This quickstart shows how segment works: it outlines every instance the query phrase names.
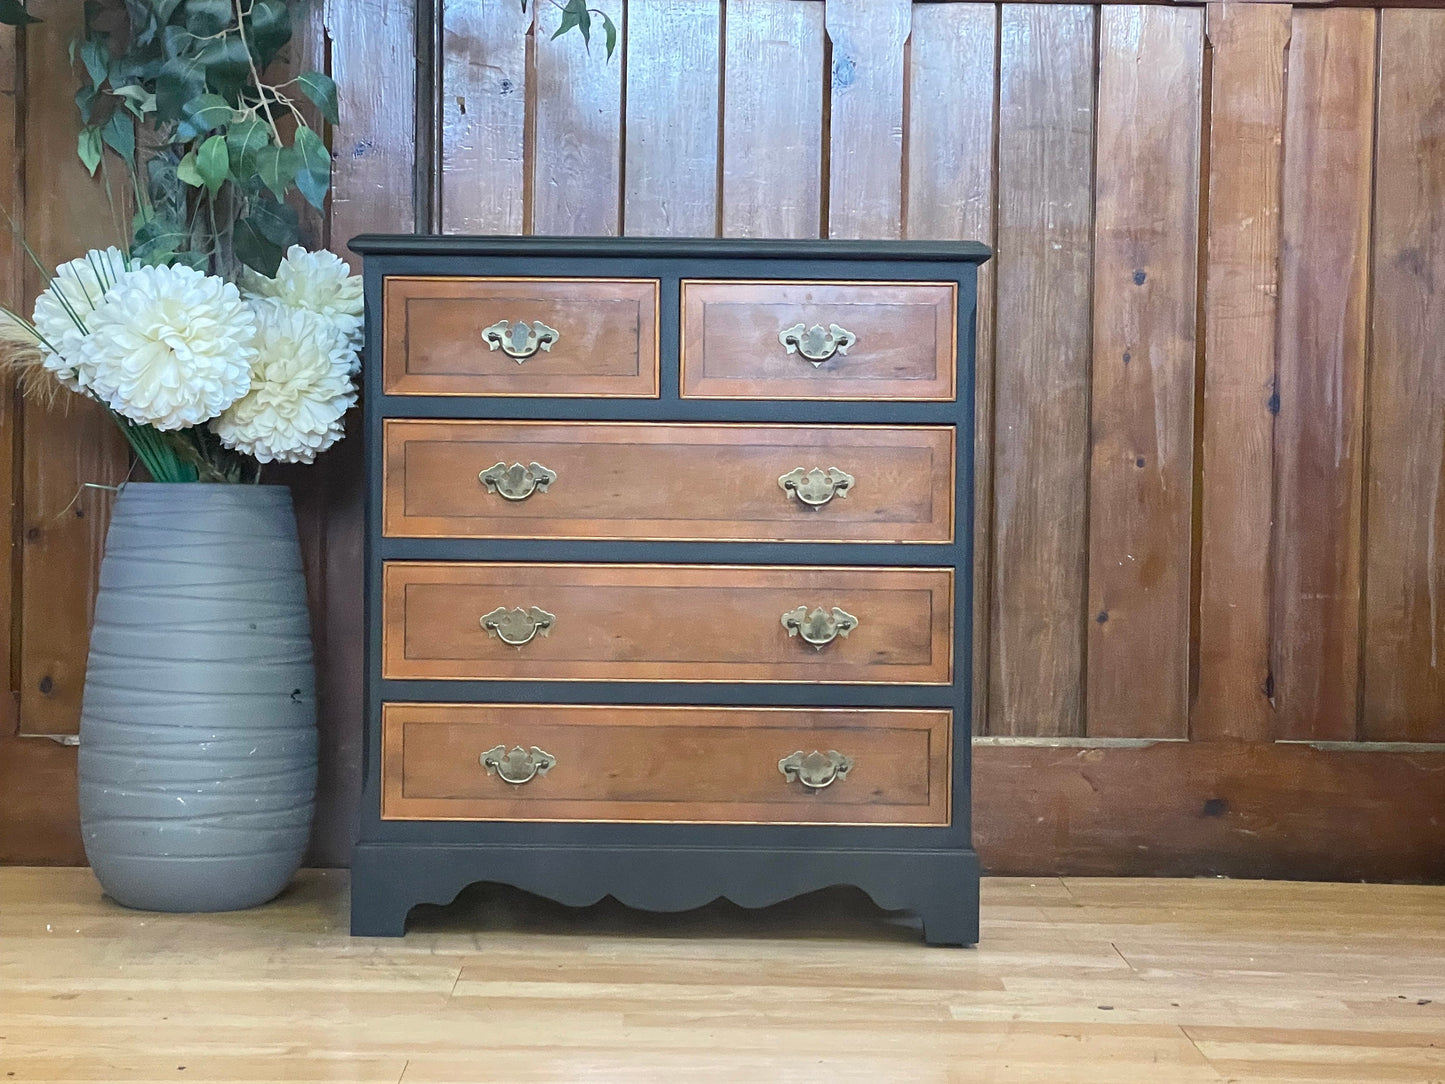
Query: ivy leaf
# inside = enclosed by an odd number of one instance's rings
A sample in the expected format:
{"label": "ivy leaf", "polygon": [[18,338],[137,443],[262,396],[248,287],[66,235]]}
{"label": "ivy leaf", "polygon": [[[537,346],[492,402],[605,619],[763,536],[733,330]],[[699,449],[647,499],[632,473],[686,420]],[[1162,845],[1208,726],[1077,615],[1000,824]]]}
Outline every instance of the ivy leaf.
{"label": "ivy leaf", "polygon": [[330,181],[330,156],[324,143],[312,129],[302,126],[297,129],[294,147],[299,156],[296,173],[296,186],[311,205],[319,210],[323,208],[324,200]]}
{"label": "ivy leaf", "polygon": [[169,23],[174,13],[183,0],[149,0],[150,5],[154,9],[157,20],[162,26]]}
{"label": "ivy leaf", "polygon": [[185,15],[186,30],[195,37],[207,37],[218,34],[232,24],[234,10],[231,0],[187,0]]}
{"label": "ivy leaf", "polygon": [[279,200],[285,198],[286,191],[296,178],[299,156],[294,148],[285,148],[272,145],[267,145],[255,153],[255,170],[262,182]]}
{"label": "ivy leaf", "polygon": [[160,35],[163,55],[168,59],[174,59],[184,57],[193,53],[196,40],[183,26],[167,25],[162,28]]}
{"label": "ivy leaf", "polygon": [[155,111],[157,98],[155,94],[148,92],[142,87],[138,85],[129,85],[115,89],[112,93],[123,100],[125,106],[137,119],[144,120],[146,113]]}
{"label": "ivy leaf", "polygon": [[177,174],[180,158],[174,149],[167,147],[153,154],[146,163],[147,193],[153,213],[168,216],[175,220],[184,220],[186,212],[186,198],[185,187]]}
{"label": "ivy leaf", "polygon": [[74,100],[83,123],[88,124],[92,121],[94,103],[99,93],[98,89],[92,84],[87,84],[81,86],[76,92]]}
{"label": "ivy leaf", "polygon": [[298,76],[296,81],[304,94],[318,109],[326,120],[333,124],[339,123],[339,114],[337,90],[335,83],[329,76],[315,72],[306,72]]}
{"label": "ivy leaf", "polygon": [[253,171],[255,155],[263,148],[269,145],[271,138],[271,130],[268,124],[256,118],[252,118],[232,124],[226,131],[226,141],[230,156],[232,172],[238,176]]}
{"label": "ivy leaf", "polygon": [[602,13],[605,35],[606,57],[610,60],[616,48],[618,36],[618,29],[608,14]]}
{"label": "ivy leaf", "polygon": [[159,29],[155,11],[147,0],[125,0],[125,7],[130,23],[132,35],[136,44],[142,46],[147,45],[154,41]]}
{"label": "ivy leaf", "polygon": [[237,35],[229,35],[206,43],[196,55],[196,62],[204,69],[207,86],[213,90],[234,95],[249,82],[250,76],[251,57],[249,51]]}
{"label": "ivy leaf", "polygon": [[553,41],[573,28],[580,28],[585,41],[589,41],[591,15],[586,6],[586,0],[569,0],[563,9],[559,28],[552,36]]}
{"label": "ivy leaf", "polygon": [[77,149],[78,155],[90,175],[94,176],[98,167],[103,151],[100,129],[92,125],[88,125],[79,132]]}
{"label": "ivy leaf", "polygon": [[189,250],[181,250],[171,255],[170,262],[175,264],[187,266],[204,273],[208,271],[209,257],[205,251]]}
{"label": "ivy leaf", "polygon": [[133,259],[146,264],[158,264],[169,263],[178,251],[187,244],[189,237],[185,227],[169,216],[156,214],[135,228],[131,253]]}
{"label": "ivy leaf", "polygon": [[247,217],[255,226],[262,236],[283,250],[299,241],[299,217],[295,208],[283,202],[277,202],[263,197],[250,200]]}
{"label": "ivy leaf", "polygon": [[93,37],[81,44],[80,57],[93,84],[98,87],[105,83],[108,76],[110,56],[103,42]]}
{"label": "ivy leaf", "polygon": [[198,169],[196,151],[190,150],[179,162],[176,167],[176,175],[179,180],[189,186],[198,188],[204,186],[205,182]]}
{"label": "ivy leaf", "polygon": [[110,68],[110,82],[113,90],[121,87],[144,84],[150,86],[161,71],[163,59],[160,55],[158,48],[151,46],[133,49],[112,60]]}
{"label": "ivy leaf", "polygon": [[257,223],[250,217],[236,221],[232,237],[233,250],[237,258],[246,266],[268,277],[274,275],[283,257],[283,249],[265,237]]}
{"label": "ivy leaf", "polygon": [[23,26],[41,22],[41,20],[29,14],[21,0],[0,0],[0,25]]}
{"label": "ivy leaf", "polygon": [[192,60],[176,58],[165,61],[156,80],[156,107],[157,119],[164,123],[179,121],[182,117],[185,104],[205,92],[204,75]]}
{"label": "ivy leaf", "polygon": [[214,196],[229,175],[229,156],[225,138],[220,135],[213,135],[206,140],[196,152],[195,163],[196,169],[210,194]]}
{"label": "ivy leaf", "polygon": [[230,124],[236,112],[226,99],[216,94],[204,93],[190,100],[182,107],[180,124],[177,130],[177,137],[183,141],[193,139],[206,132]]}
{"label": "ivy leaf", "polygon": [[286,4],[280,0],[254,0],[247,23],[249,44],[256,54],[258,68],[265,69],[292,38],[292,29]]}
{"label": "ivy leaf", "polygon": [[134,122],[123,110],[115,110],[101,128],[101,136],[105,144],[110,147],[128,163],[133,162],[136,146]]}

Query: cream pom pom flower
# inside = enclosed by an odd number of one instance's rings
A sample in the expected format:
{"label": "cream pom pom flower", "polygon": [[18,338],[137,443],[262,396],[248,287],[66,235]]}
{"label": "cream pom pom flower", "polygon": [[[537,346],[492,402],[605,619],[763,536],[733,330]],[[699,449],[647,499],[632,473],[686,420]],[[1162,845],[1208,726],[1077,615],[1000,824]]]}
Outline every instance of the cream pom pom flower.
{"label": "cream pom pom flower", "polygon": [[91,250],[85,256],[59,265],[49,284],[36,300],[32,322],[41,338],[42,364],[67,388],[80,393],[88,387],[88,375],[82,361],[80,348],[93,313],[102,303],[106,293],[129,274],[126,257],[117,247]]}
{"label": "cream pom pom flower", "polygon": [[[274,279],[248,272],[244,282],[248,292],[257,297],[274,299],[289,307],[312,312],[332,322],[354,352],[361,348],[364,304],[361,277],[351,275],[349,267],[336,255],[328,251],[309,252],[299,245],[292,245],[280,263]],[[359,362],[353,357],[350,371],[354,374],[359,368]]]}
{"label": "cream pom pom flower", "polygon": [[112,288],[87,322],[89,332],[81,342],[81,368],[92,392],[126,418],[162,430],[177,430],[213,419],[249,390],[257,319],[234,285],[191,268],[179,265],[137,268]]}
{"label": "cream pom pom flower", "polygon": [[332,322],[311,311],[289,307],[274,301],[256,302],[258,354],[253,368],[250,391],[210,424],[224,446],[253,456],[260,462],[309,463],[343,436],[343,416],[356,400],[356,391],[348,375],[354,352]]}

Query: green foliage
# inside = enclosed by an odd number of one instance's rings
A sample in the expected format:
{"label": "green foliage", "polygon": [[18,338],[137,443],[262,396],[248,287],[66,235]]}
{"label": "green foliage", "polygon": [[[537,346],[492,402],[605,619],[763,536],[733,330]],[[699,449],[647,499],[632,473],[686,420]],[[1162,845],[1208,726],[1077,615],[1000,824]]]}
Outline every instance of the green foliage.
{"label": "green foliage", "polygon": [[23,0],[0,0],[0,25],[21,26],[42,21],[28,13]]}
{"label": "green foliage", "polygon": [[[610,61],[617,45],[618,31],[614,22],[607,13],[597,8],[589,8],[584,0],[547,0],[555,7],[561,10],[561,19],[558,29],[551,35],[554,40],[575,29],[581,34],[585,46],[590,50],[591,35],[594,18],[601,20],[604,32],[606,56]],[[528,0],[521,0],[521,10],[525,13]]]}
{"label": "green foliage", "polygon": [[[296,190],[314,207],[322,209],[330,185],[331,159],[321,135],[308,124],[302,108],[309,101],[326,122],[338,123],[336,84],[323,73],[305,72],[285,82],[265,82],[265,73],[282,55],[292,36],[290,8],[284,0],[107,0],[106,4],[87,2],[84,35],[71,46],[71,60],[82,83],[75,100],[83,126],[76,151],[92,175],[104,165],[107,148],[132,175],[138,209],[133,226],[133,256],[145,262],[180,262],[231,277],[244,265],[266,274],[273,274],[286,248],[298,241],[298,214],[284,202]],[[0,0],[0,21],[24,11],[21,0]],[[117,21],[115,9],[123,4],[125,18]]]}

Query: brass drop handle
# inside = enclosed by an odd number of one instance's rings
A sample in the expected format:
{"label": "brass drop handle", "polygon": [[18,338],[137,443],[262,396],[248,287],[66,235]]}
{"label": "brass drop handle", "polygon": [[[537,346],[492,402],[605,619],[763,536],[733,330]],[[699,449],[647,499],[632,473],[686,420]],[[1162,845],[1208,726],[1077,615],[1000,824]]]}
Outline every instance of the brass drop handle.
{"label": "brass drop handle", "polygon": [[548,636],[556,620],[555,616],[535,606],[528,609],[499,607],[480,618],[481,628],[509,645],[520,646],[527,644],[538,635]]}
{"label": "brass drop handle", "polygon": [[809,613],[807,606],[801,606],[782,615],[782,624],[790,637],[801,635],[802,639],[819,650],[838,636],[846,637],[859,623],[857,618],[837,607],[828,612],[819,607]]}
{"label": "brass drop handle", "polygon": [[537,462],[525,467],[520,463],[514,463],[509,467],[502,461],[479,473],[479,479],[489,492],[496,493],[507,501],[524,501],[535,492],[546,492],[549,486],[557,480],[557,474]]}
{"label": "brass drop handle", "polygon": [[800,750],[779,760],[778,766],[781,773],[791,781],[795,779],[805,787],[816,790],[824,788],[847,776],[854,766],[855,760],[834,750],[825,753],[815,750],[806,754]]}
{"label": "brass drop handle", "polygon": [[529,326],[526,321],[510,322],[504,319],[484,329],[481,336],[492,351],[502,349],[505,354],[521,364],[541,350],[548,351],[560,338],[559,332],[540,321],[535,321]]}
{"label": "brass drop handle", "polygon": [[846,355],[849,348],[857,342],[857,336],[835,323],[829,325],[827,329],[816,323],[810,327],[801,322],[780,331],[779,340],[790,355],[797,352],[817,367],[837,354]]}
{"label": "brass drop handle", "polygon": [[489,775],[496,774],[505,782],[514,785],[526,784],[539,775],[545,775],[556,763],[556,758],[535,746],[528,751],[517,745],[509,753],[504,744],[499,744],[481,755],[481,764],[486,768]]}
{"label": "brass drop handle", "polygon": [[853,476],[835,467],[828,468],[826,472],[819,468],[809,470],[799,467],[777,479],[780,487],[791,496],[795,496],[806,505],[817,507],[827,504],[835,497],[845,497],[856,481]]}

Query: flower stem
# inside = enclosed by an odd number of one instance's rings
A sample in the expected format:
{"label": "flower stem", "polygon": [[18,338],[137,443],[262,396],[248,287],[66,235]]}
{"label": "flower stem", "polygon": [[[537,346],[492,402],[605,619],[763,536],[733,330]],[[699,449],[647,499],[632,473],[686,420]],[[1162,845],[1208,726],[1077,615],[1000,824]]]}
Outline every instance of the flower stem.
{"label": "flower stem", "polygon": [[110,413],[136,455],[156,483],[183,483],[196,481],[198,476],[195,468],[181,462],[162,434],[149,425],[136,424],[111,409]]}

